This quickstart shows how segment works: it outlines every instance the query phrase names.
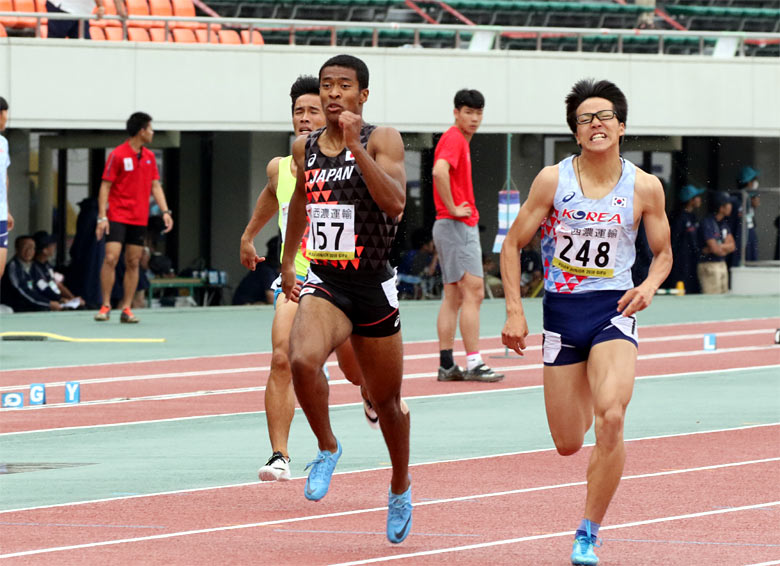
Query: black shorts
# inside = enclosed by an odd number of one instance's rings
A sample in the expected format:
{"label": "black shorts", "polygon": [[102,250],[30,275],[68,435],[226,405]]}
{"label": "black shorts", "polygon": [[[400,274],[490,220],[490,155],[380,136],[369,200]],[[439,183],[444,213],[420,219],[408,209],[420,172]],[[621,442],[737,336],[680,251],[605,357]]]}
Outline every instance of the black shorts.
{"label": "black shorts", "polygon": [[106,236],[106,242],[117,242],[131,245],[144,246],[145,242],[145,238],[147,231],[147,226],[133,225],[119,222],[109,221],[109,232]]}
{"label": "black shorts", "polygon": [[346,273],[333,268],[311,267],[300,294],[301,300],[308,295],[324,298],[342,311],[354,325],[352,333],[360,336],[377,338],[390,336],[400,331],[400,316],[395,273],[390,271],[386,274],[368,276],[354,272]]}

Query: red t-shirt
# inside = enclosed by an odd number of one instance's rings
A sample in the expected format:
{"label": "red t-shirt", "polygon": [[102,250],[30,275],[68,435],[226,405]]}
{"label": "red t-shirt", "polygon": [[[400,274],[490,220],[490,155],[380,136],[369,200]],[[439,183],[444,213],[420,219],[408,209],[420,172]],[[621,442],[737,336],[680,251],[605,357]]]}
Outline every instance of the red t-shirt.
{"label": "red t-shirt", "polygon": [[143,146],[140,152],[134,152],[129,143],[125,142],[113,150],[107,160],[102,179],[112,183],[108,198],[108,208],[107,215],[110,221],[146,226],[148,224],[149,202],[153,180],[159,180],[159,174],[154,153]]}
{"label": "red t-shirt", "polygon": [[436,209],[436,219],[453,219],[461,221],[470,226],[474,226],[478,223],[479,215],[475,202],[472,178],[472,173],[469,143],[457,126],[453,126],[443,134],[436,147],[434,157],[434,164],[440,159],[444,159],[450,166],[450,185],[453,201],[456,206],[464,202],[468,203],[471,209],[471,217],[457,218],[450,214],[440,197],[434,179],[434,198]]}

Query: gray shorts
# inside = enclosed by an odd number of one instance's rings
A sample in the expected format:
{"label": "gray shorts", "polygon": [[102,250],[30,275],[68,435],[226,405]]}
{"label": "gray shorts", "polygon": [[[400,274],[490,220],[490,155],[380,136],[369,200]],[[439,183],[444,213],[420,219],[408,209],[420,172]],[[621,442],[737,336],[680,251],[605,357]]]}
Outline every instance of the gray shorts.
{"label": "gray shorts", "polygon": [[435,221],[433,228],[433,236],[438,255],[443,284],[450,284],[459,282],[467,272],[478,277],[483,278],[482,255],[478,226],[469,226],[460,221],[449,219],[440,219]]}

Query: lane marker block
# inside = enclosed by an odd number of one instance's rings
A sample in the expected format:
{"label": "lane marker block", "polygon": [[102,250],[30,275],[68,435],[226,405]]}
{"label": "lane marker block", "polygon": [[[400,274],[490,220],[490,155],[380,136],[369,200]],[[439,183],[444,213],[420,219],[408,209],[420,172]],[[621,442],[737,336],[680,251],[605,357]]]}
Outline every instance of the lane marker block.
{"label": "lane marker block", "polygon": [[716,334],[704,334],[703,349],[706,350],[716,350]]}
{"label": "lane marker block", "polygon": [[13,392],[11,393],[4,393],[1,398],[0,405],[4,408],[20,408],[24,406],[24,398],[22,393]]}
{"label": "lane marker block", "polygon": [[35,384],[31,384],[29,394],[29,405],[43,405],[46,403],[46,399],[45,384],[39,383]]}
{"label": "lane marker block", "polygon": [[71,381],[65,383],[65,403],[69,403],[74,404],[80,402],[80,382]]}

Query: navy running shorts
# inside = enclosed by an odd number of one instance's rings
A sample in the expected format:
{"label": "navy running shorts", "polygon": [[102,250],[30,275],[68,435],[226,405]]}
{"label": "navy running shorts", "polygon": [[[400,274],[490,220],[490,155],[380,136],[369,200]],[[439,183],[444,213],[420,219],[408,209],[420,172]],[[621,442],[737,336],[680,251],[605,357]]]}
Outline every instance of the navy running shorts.
{"label": "navy running shorts", "polygon": [[637,346],[638,342],[637,322],[635,316],[624,317],[617,310],[617,302],[625,292],[608,290],[574,294],[554,293],[549,292],[544,295],[543,304],[543,360],[545,365],[552,366],[568,365],[586,361],[592,347],[599,343],[617,339],[627,340]]}

